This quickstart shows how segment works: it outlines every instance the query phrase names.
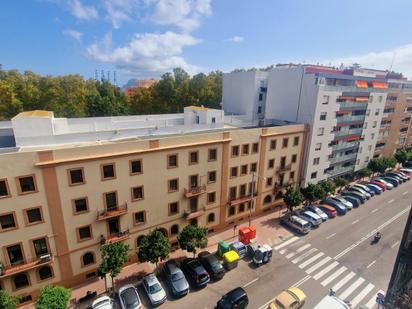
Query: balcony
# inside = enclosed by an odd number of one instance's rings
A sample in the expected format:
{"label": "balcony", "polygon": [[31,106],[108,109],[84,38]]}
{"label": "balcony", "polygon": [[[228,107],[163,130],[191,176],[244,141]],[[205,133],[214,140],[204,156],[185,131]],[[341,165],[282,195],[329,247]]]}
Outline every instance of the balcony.
{"label": "balcony", "polygon": [[326,173],[330,175],[330,177],[334,177],[339,176],[350,173],[353,173],[354,169],[354,165],[353,165],[346,167],[335,168],[332,170],[330,170]]}
{"label": "balcony", "polygon": [[50,264],[54,261],[54,256],[50,253],[29,259],[22,260],[20,263],[16,263],[12,265],[10,264],[3,264],[3,269],[0,269],[0,278],[4,278],[13,275],[32,269],[45,265]]}
{"label": "balcony", "polygon": [[355,160],[357,156],[357,153],[351,153],[349,154],[337,157],[334,157],[330,159],[330,164],[332,165],[340,163],[348,162],[349,161]]}
{"label": "balcony", "polygon": [[337,125],[347,123],[349,124],[354,123],[359,123],[364,121],[366,116],[367,115],[346,115],[344,116],[335,118],[337,119]]}
{"label": "balcony", "polygon": [[121,206],[117,206],[109,208],[102,210],[98,210],[97,213],[97,221],[100,221],[114,217],[116,217],[127,213],[128,207],[126,202],[125,204]]}
{"label": "balcony", "polygon": [[183,216],[184,219],[189,220],[197,218],[203,215],[206,212],[203,210],[198,210],[196,211],[184,211]]}
{"label": "balcony", "polygon": [[359,141],[355,141],[353,142],[341,142],[336,145],[334,145],[330,148],[332,148],[332,153],[335,153],[339,151],[348,150],[354,149],[359,147]]}
{"label": "balcony", "polygon": [[368,103],[358,102],[344,101],[346,102],[339,102],[340,110],[366,110],[367,108]]}
{"label": "balcony", "polygon": [[362,133],[363,128],[356,128],[358,129],[344,130],[338,131],[334,133],[335,140],[343,139],[348,138],[354,136],[352,137],[360,136]]}
{"label": "balcony", "polygon": [[286,164],[288,165],[278,166],[280,167],[276,170],[276,174],[277,172],[278,174],[283,172],[291,170],[291,164]]}
{"label": "balcony", "polygon": [[129,229],[126,229],[128,230],[117,232],[118,233],[113,233],[106,238],[102,235],[99,237],[101,238],[100,241],[101,245],[111,244],[114,243],[123,241],[129,238],[130,236]]}
{"label": "balcony", "polygon": [[[231,198],[228,203],[231,206],[233,206],[248,202],[252,201],[251,200],[251,196],[249,194],[248,196],[244,196],[240,197]],[[255,196],[257,195],[255,192]]]}
{"label": "balcony", "polygon": [[184,188],[184,194],[186,198],[191,198],[191,197],[200,195],[205,193],[206,191],[206,185],[200,185],[202,186],[193,187],[189,189]]}

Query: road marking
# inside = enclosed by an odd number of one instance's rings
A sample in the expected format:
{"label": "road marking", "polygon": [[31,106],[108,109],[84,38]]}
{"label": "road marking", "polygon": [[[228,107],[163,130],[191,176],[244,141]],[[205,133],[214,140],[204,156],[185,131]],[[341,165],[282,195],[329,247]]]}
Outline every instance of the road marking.
{"label": "road marking", "polygon": [[356,308],[356,307],[360,302],[361,301],[367,296],[374,287],[374,285],[370,283],[354,298],[354,299],[350,301],[352,308]]}
{"label": "road marking", "polygon": [[311,263],[318,259],[319,258],[325,254],[323,252],[319,252],[319,253],[307,260],[299,265],[299,269],[300,267],[301,269],[307,266]]}
{"label": "road marking", "polygon": [[404,195],[405,195],[409,192],[407,191],[406,191],[401,194]]}
{"label": "road marking", "polygon": [[355,276],[355,273],[353,272],[351,272],[347,275],[341,280],[332,287],[332,290],[337,291],[339,289],[347,282],[353,277]]}
{"label": "road marking", "polygon": [[310,244],[306,244],[304,245],[298,249],[297,248],[296,252],[288,253],[290,254],[286,255],[286,258],[289,259],[296,255],[296,254],[301,252],[310,247],[312,246]]}
{"label": "road marking", "polygon": [[310,278],[312,276],[308,275],[304,277],[295,283],[291,285],[291,287],[295,287],[301,284],[301,282],[303,282]]}
{"label": "road marking", "polygon": [[338,265],[339,265],[339,262],[335,261],[333,263],[329,265],[321,271],[314,276],[313,277],[314,280],[318,280],[319,279],[334,268]]}
{"label": "road marking", "polygon": [[367,264],[367,268],[369,268],[376,263],[376,260],[372,261],[368,266]]}
{"label": "road marking", "polygon": [[342,300],[346,300],[347,297],[354,292],[354,290],[358,288],[365,280],[364,278],[360,277],[339,296]]}
{"label": "road marking", "polygon": [[292,261],[293,264],[295,264],[299,262],[311,254],[317,251],[319,249],[313,248],[311,249],[298,257],[293,260]]}
{"label": "road marking", "polygon": [[352,226],[353,225],[359,222],[359,220],[356,220],[352,222]]}
{"label": "road marking", "polygon": [[286,249],[283,249],[278,252],[283,255],[286,251]]}
{"label": "road marking", "polygon": [[392,199],[388,201],[388,204],[390,204],[394,202],[395,200],[396,199]]}
{"label": "road marking", "polygon": [[399,243],[399,241],[396,241],[391,247],[392,249],[398,245]]}
{"label": "road marking", "polygon": [[344,266],[341,267],[341,268],[336,271],[331,275],[323,281],[321,283],[322,286],[326,286],[327,285],[339,276],[345,271],[348,269]]}
{"label": "road marking", "polygon": [[335,233],[332,234],[326,237],[326,239],[329,239],[335,236],[337,234]]}
{"label": "road marking", "polygon": [[336,260],[340,258],[356,247],[363,242],[368,239],[382,229],[396,220],[400,217],[407,212],[408,212],[410,207],[408,207],[397,214],[378,227],[362,237],[362,238],[352,245],[345,249],[333,258]]}
{"label": "road marking", "polygon": [[299,238],[295,236],[285,241],[279,245],[276,246],[272,249],[278,250],[294,242],[299,239]]}
{"label": "road marking", "polygon": [[301,282],[294,286],[294,287],[298,287],[307,281],[312,277],[310,276],[307,277],[307,278],[301,281]]}
{"label": "road marking", "polygon": [[326,257],[322,260],[310,268],[306,271],[309,275],[310,274],[325,264],[332,259],[328,256]]}
{"label": "road marking", "polygon": [[255,278],[254,280],[252,280],[244,285],[243,288],[245,288],[250,285],[254,283],[259,280],[259,277]]}
{"label": "road marking", "polygon": [[365,307],[369,309],[371,309],[375,307],[376,305],[376,298],[378,293],[380,293],[384,294],[385,293],[381,290],[379,291],[375,294],[372,297],[366,304]]}
{"label": "road marking", "polygon": [[374,209],[370,212],[373,213],[374,213],[378,211],[380,209],[377,208],[375,209]]}

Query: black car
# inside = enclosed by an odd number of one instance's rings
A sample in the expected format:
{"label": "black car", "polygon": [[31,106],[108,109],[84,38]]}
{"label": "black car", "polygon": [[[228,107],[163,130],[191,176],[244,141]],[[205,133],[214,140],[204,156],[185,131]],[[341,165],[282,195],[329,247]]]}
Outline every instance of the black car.
{"label": "black car", "polygon": [[194,258],[188,258],[184,260],[183,261],[181,265],[181,266],[187,277],[194,287],[199,288],[205,287],[210,280],[210,277],[208,273],[201,263],[196,259]]}
{"label": "black car", "polygon": [[226,294],[221,297],[223,298],[220,299],[215,307],[215,309],[243,309],[247,308],[248,304],[248,297],[245,290],[241,287],[237,287]]}
{"label": "black car", "polygon": [[214,280],[218,280],[222,279],[225,273],[225,269],[224,268],[215,255],[207,251],[202,251],[204,252],[199,253],[198,258],[201,263],[207,271],[212,279]]}
{"label": "black car", "polygon": [[345,196],[352,196],[356,198],[362,202],[360,203],[364,203],[368,200],[367,199],[365,195],[360,193],[361,192],[353,191],[344,191],[340,194],[345,198],[347,197]]}
{"label": "black car", "polygon": [[406,182],[406,179],[405,179],[399,175],[393,172],[388,172],[390,173],[386,173],[385,176],[394,178],[398,180],[400,184],[401,183]]}
{"label": "black car", "polygon": [[323,201],[319,204],[324,204],[329,205],[336,209],[337,213],[340,215],[344,215],[346,214],[348,210],[347,210],[346,206],[345,206],[341,203],[335,200],[331,199],[327,199]]}
{"label": "black car", "polygon": [[380,177],[384,180],[390,183],[395,187],[397,187],[400,183],[401,182],[397,179],[393,177],[387,176],[383,176],[385,177]]}

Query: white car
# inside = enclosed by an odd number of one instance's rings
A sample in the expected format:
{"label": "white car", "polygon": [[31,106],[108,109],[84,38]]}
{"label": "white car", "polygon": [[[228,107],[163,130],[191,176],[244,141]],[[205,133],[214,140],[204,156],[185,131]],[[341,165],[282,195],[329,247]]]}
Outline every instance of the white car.
{"label": "white car", "polygon": [[108,296],[104,296],[100,297],[94,301],[93,301],[92,305],[92,309],[113,309],[113,303],[112,299]]}
{"label": "white car", "polygon": [[310,205],[306,207],[309,210],[315,213],[322,218],[323,221],[325,221],[329,219],[328,215],[319,208],[318,208],[316,204],[312,204],[314,205]]}
{"label": "white car", "polygon": [[122,309],[142,309],[142,304],[136,288],[131,284],[127,284],[119,288],[118,292],[120,303]]}
{"label": "white car", "polygon": [[330,198],[341,203],[349,210],[353,209],[353,204],[347,200],[343,197],[338,196],[334,196]]}
{"label": "white car", "polygon": [[400,171],[408,175],[412,175],[412,169],[410,168],[401,168]]}
{"label": "white car", "polygon": [[142,283],[143,287],[147,294],[150,301],[153,306],[157,306],[165,302],[166,300],[166,295],[165,291],[158,280],[156,276],[152,273],[143,277]]}

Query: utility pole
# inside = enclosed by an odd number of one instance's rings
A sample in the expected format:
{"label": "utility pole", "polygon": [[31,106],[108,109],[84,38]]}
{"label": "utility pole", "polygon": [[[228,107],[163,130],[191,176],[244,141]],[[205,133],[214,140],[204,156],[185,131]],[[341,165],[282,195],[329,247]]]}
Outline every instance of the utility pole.
{"label": "utility pole", "polygon": [[249,227],[251,226],[252,210],[253,206],[254,194],[254,178],[255,174],[253,171],[251,181],[250,199],[249,216]]}

